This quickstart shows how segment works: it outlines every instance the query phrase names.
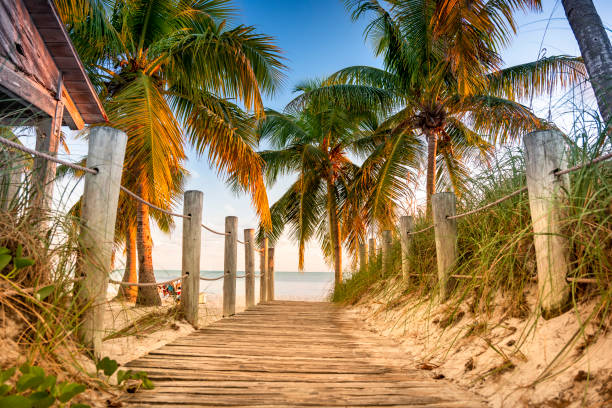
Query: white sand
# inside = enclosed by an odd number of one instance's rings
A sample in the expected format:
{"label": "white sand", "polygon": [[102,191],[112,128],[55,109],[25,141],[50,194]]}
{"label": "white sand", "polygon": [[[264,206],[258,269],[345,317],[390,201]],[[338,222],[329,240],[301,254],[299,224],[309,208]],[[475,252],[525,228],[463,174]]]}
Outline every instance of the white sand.
{"label": "white sand", "polygon": [[[600,333],[585,351],[579,351],[602,322],[591,322],[584,333],[577,335],[574,342],[561,353],[580,327],[578,320],[586,318],[596,305],[592,302],[548,321],[511,318],[498,312],[486,317],[488,329],[479,331],[478,318],[469,312],[467,306],[461,308],[464,314],[460,320],[443,330],[439,323],[450,315],[447,306],[429,303],[417,305],[414,299],[408,297],[396,308],[388,309],[381,296],[362,300],[352,311],[369,324],[370,329],[397,340],[399,347],[406,351],[406,361],[415,367],[426,368],[423,363],[434,365],[432,375],[441,374],[485,397],[493,407],[612,407],[612,335]],[[498,373],[506,358],[516,367]],[[581,370],[588,374],[589,379],[577,373]],[[501,305],[495,310],[503,310]]]}
{"label": "white sand", "polygon": [[[138,333],[134,335],[103,341],[102,354],[113,358],[120,364],[124,364],[179,338],[185,336],[194,331],[193,327],[185,321],[177,321],[169,327],[150,333]],[[175,304],[173,300],[164,300],[163,308],[155,307],[145,307],[135,306],[131,303],[114,301],[107,303],[107,308],[105,312],[105,331],[109,334],[125,327],[145,315],[152,312],[170,308]],[[218,295],[207,295],[205,303],[200,304],[199,311],[199,325],[203,327],[221,318],[222,312],[222,297]],[[244,299],[237,297],[237,312],[244,310]]]}

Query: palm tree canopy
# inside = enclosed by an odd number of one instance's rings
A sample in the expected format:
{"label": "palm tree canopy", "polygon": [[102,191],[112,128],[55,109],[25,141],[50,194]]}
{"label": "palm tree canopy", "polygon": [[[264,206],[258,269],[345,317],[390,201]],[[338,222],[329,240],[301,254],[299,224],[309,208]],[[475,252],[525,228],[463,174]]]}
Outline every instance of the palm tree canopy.
{"label": "palm tree canopy", "polygon": [[111,124],[128,132],[128,140],[126,168],[139,174],[138,185],[157,186],[147,194],[156,206],[170,200],[173,173],[185,159],[183,146],[186,139],[217,168],[220,174],[238,181],[242,188],[250,193],[255,207],[264,222],[269,222],[268,204],[261,172],[261,161],[253,149],[256,142],[251,129],[252,119],[240,109],[239,103],[259,117],[263,114],[262,94],[274,94],[282,84],[284,67],[280,53],[270,37],[255,32],[254,28],[230,23],[236,12],[229,0],[56,0],[57,6],[78,51],[103,99]]}

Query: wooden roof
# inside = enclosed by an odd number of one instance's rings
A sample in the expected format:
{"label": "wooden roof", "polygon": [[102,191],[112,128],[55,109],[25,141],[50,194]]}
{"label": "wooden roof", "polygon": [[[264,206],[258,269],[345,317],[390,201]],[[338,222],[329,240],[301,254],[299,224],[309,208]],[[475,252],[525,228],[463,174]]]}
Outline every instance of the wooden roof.
{"label": "wooden roof", "polygon": [[62,72],[64,87],[74,102],[85,123],[98,123],[107,121],[107,117],[88,76],[63,24],[58,12],[53,4],[53,0],[23,0],[34,23],[59,70]]}

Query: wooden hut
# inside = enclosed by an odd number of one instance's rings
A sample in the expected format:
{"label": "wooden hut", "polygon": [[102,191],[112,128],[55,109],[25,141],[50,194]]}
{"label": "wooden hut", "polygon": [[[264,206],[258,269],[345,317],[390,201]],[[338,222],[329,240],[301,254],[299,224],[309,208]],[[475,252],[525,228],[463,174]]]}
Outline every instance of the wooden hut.
{"label": "wooden hut", "polygon": [[[99,123],[107,120],[104,110],[91,83],[54,5],[52,0],[0,0],[0,124],[12,126],[35,126],[37,130],[36,150],[53,154],[57,153],[61,126],[65,125],[74,130],[82,129],[87,124]],[[35,164],[36,180],[43,186],[44,194],[40,198],[51,197],[56,164],[43,160],[36,160]]]}

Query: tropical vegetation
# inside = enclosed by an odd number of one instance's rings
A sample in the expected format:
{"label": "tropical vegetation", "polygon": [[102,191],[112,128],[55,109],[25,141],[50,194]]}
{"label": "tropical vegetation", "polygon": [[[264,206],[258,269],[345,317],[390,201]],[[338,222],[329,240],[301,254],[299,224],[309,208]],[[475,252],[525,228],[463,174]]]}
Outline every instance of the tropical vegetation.
{"label": "tropical vegetation", "polygon": [[[263,115],[262,93],[273,94],[282,83],[284,66],[279,51],[270,37],[257,33],[253,27],[233,24],[234,9],[230,0],[112,0],[55,0],[62,18],[109,116],[109,125],[123,130],[129,135],[122,184],[161,209],[169,209],[181,198],[186,143],[191,144],[199,154],[205,155],[222,176],[232,180],[251,195],[254,207],[264,223],[269,223],[268,203],[261,170],[261,160],[254,150],[255,141],[252,130],[252,119],[242,108],[252,110],[257,118]],[[130,252],[137,248],[139,269],[138,278],[141,283],[154,282],[149,207],[139,202],[134,210],[125,202],[126,214],[136,213],[122,229]],[[160,299],[154,287],[138,291],[138,302],[142,304],[160,304]],[[127,258],[133,262],[132,253]]]}

